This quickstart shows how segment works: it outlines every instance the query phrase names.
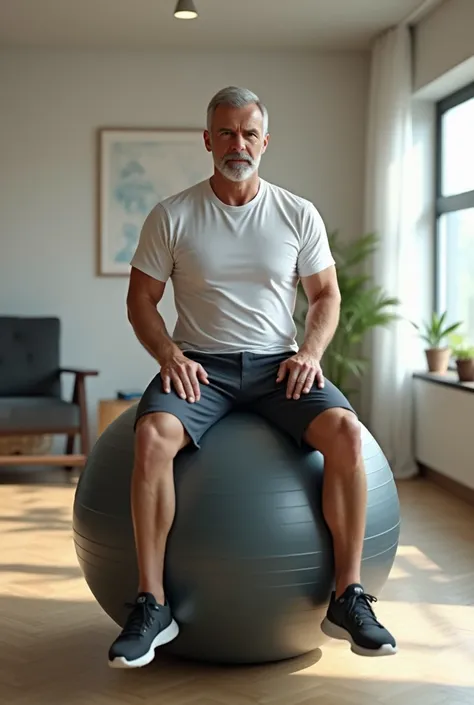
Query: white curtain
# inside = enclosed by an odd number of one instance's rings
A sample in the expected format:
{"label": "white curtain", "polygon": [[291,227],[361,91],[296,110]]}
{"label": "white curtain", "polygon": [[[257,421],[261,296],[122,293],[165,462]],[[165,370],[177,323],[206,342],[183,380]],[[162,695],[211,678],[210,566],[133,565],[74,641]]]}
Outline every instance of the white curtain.
{"label": "white curtain", "polygon": [[417,473],[412,444],[412,374],[415,366],[419,369],[419,344],[408,321],[418,318],[413,308],[417,298],[417,266],[415,242],[415,219],[417,184],[416,152],[413,143],[412,104],[412,65],[410,28],[401,24],[377,39],[372,51],[367,143],[365,222],[365,232],[376,232],[380,240],[377,251],[370,264],[370,274],[376,284],[382,286],[388,295],[398,297],[401,302],[398,312],[404,319],[387,327],[374,329],[368,342],[369,371],[364,379],[361,395],[361,416],[383,449],[396,478],[409,478]]}

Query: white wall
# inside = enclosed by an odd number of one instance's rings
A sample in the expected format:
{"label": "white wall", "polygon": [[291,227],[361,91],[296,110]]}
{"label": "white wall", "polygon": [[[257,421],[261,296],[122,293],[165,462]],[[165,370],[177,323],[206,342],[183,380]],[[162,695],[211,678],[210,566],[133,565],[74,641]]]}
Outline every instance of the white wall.
{"label": "white wall", "polygon": [[[94,434],[97,398],[114,396],[119,387],[144,387],[158,368],[138,343],[127,321],[125,309],[127,278],[97,278],[96,273],[96,129],[100,126],[204,126],[206,104],[215,91],[228,84],[244,84],[262,95],[270,110],[272,141],[262,165],[261,175],[314,200],[330,228],[338,228],[348,237],[359,236],[362,226],[365,124],[369,59],[364,55],[254,54],[241,55],[162,53],[155,54],[6,51],[0,53],[0,84],[3,90],[0,105],[0,152],[3,164],[0,173],[0,312],[6,314],[57,314],[63,322],[63,363],[100,369],[100,375],[88,384],[91,421]],[[174,325],[174,308],[169,294],[162,310],[169,326]]]}
{"label": "white wall", "polygon": [[434,99],[439,99],[474,79],[474,0],[445,0],[417,25],[415,33],[415,49],[414,90]]}

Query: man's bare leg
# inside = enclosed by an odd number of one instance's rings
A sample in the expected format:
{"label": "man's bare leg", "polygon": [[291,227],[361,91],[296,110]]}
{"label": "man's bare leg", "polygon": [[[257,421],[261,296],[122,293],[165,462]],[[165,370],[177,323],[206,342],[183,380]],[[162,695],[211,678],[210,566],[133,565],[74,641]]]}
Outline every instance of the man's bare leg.
{"label": "man's bare leg", "polygon": [[139,572],[139,592],[148,592],[154,595],[157,602],[163,604],[165,599],[163,583],[164,560],[167,540],[175,515],[175,492],[173,470],[174,458],[180,450],[188,444],[190,440],[181,423],[174,415],[160,412],[146,415],[138,421],[136,430],[135,457],[131,491],[132,512]]}
{"label": "man's bare leg", "polygon": [[305,437],[307,443],[321,452],[324,456],[323,513],[333,538],[335,570],[335,587],[322,628],[328,636],[349,641],[354,652],[360,655],[376,656],[393,654],[397,651],[395,639],[378,621],[371,606],[373,596],[366,594],[361,583],[361,565],[365,530],[367,495],[367,485],[361,445],[360,425],[354,413],[341,408],[333,408],[318,415],[308,428]]}
{"label": "man's bare leg", "polygon": [[122,632],[109,649],[109,664],[115,668],[134,668],[146,665],[153,659],[156,648],[176,638],[179,631],[164,593],[164,563],[167,540],[175,515],[175,494],[173,468],[175,455],[190,441],[180,421],[171,414],[161,412],[144,415],[137,423],[135,442],[135,459],[131,487],[131,505],[139,574],[136,601]]}
{"label": "man's bare leg", "polygon": [[325,459],[323,487],[323,514],[333,536],[335,568],[336,596],[339,597],[349,584],[360,583],[360,570],[365,530],[367,484],[361,448],[359,422],[353,413],[344,409],[336,408],[324,412],[313,421],[308,428],[305,439],[307,443],[321,452]]}

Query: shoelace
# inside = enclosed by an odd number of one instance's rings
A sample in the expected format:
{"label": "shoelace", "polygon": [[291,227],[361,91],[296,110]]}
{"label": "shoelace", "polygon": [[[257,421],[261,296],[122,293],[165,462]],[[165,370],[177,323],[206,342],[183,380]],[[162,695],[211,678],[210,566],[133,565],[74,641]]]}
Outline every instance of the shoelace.
{"label": "shoelace", "polygon": [[371,606],[371,602],[377,602],[377,598],[375,596],[365,593],[361,593],[357,594],[353,594],[348,600],[348,613],[354,620],[358,626],[363,626],[364,622],[383,628],[377,619]]}
{"label": "shoelace", "polygon": [[159,611],[158,607],[147,602],[126,603],[125,606],[133,610],[127,620],[125,630],[128,635],[134,635],[141,636],[147,629],[151,627],[153,620],[153,611]]}

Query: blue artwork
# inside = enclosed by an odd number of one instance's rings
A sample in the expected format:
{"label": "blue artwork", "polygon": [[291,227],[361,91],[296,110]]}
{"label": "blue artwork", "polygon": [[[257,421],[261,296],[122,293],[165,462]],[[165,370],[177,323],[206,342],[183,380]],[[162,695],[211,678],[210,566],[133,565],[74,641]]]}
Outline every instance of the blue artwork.
{"label": "blue artwork", "polygon": [[129,263],[137,245],[144,220],[156,203],[210,176],[213,166],[205,149],[202,134],[200,130],[176,131],[114,130],[101,130],[100,235],[100,274],[128,274],[130,269]]}
{"label": "blue artwork", "polygon": [[123,235],[124,243],[123,247],[118,250],[115,255],[115,262],[125,263],[129,263],[134,253],[139,236],[139,230],[136,225],[129,223],[125,223],[123,227]]}

